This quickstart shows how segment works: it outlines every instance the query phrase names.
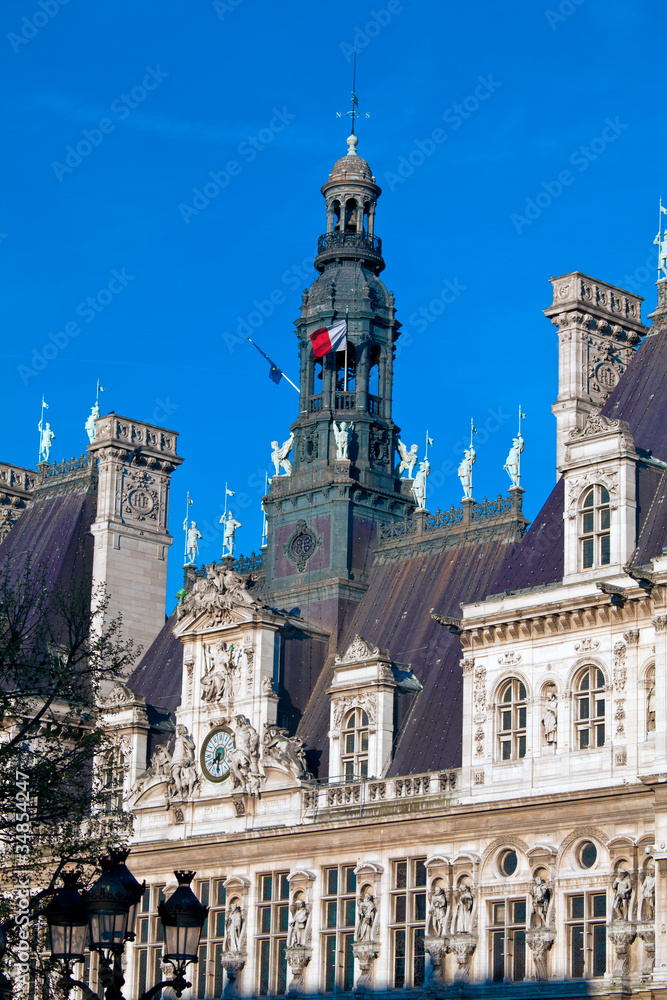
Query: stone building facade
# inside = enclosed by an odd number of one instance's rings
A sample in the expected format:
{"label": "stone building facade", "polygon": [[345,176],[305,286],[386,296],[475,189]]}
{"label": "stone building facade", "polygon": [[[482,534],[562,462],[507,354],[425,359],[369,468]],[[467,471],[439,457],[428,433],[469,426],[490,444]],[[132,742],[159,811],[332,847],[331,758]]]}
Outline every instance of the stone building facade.
{"label": "stone building facade", "polygon": [[[553,279],[553,303],[545,312],[559,332],[559,393],[556,402],[558,476],[534,523],[528,528],[519,485],[493,500],[466,498],[448,511],[417,510],[412,481],[399,476],[392,405],[393,347],[400,334],[393,298],[379,277],[385,265],[375,223],[380,188],[352,140],[323,187],[327,232],[318,240],[317,271],[295,324],[300,357],[301,390],[288,463],[275,473],[266,499],[268,542],[262,554],[188,570],[185,598],[155,637],[134,674],[108,694],[100,710],[117,748],[100,766],[134,818],[132,870],[148,883],[125,976],[136,996],[160,976],[159,900],[174,887],[173,869],[196,870],[195,889],[210,911],[192,981],[194,998],[405,991],[415,996],[502,990],[521,995],[667,996],[667,282],[661,281],[651,328],[641,322],[641,298],[577,272]],[[119,566],[111,591],[120,605],[133,599],[133,577],[117,554],[138,551],[160,587],[166,520],[145,521],[150,501],[164,512],[170,469],[179,461],[170,432],[123,422],[137,438],[133,450],[120,440],[122,420],[110,416],[85,468],[86,496],[98,498],[89,519],[92,567]],[[45,474],[1,466],[2,507],[17,512],[0,549],[9,552],[36,519]],[[309,334],[348,317],[349,351],[314,360]],[[333,431],[350,422],[348,458],[340,458]]]}

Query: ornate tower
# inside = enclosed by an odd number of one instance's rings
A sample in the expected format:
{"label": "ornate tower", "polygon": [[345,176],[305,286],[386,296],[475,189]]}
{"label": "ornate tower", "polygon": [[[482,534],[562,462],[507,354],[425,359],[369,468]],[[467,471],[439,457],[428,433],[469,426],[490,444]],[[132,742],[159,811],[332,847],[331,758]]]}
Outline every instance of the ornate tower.
{"label": "ornate tower", "polygon": [[[320,273],[303,297],[300,317],[295,323],[301,357],[299,416],[291,428],[294,438],[291,475],[274,475],[267,499],[268,543],[265,559],[267,591],[276,606],[292,609],[337,635],[349,606],[363,595],[378,523],[403,517],[414,507],[408,481],[401,482],[394,473],[396,428],[392,416],[393,346],[399,334],[393,299],[378,276],[384,268],[380,240],[374,233],[376,203],[381,192],[367,162],[356,153],[357,136],[348,137],[348,152],[335,163],[322,191],[326,205],[327,232],[319,237],[315,267]],[[310,335],[316,330],[346,319],[348,328],[348,351],[333,352],[318,361],[314,356]],[[342,420],[348,424],[348,459],[337,459],[334,422],[340,427]]]}

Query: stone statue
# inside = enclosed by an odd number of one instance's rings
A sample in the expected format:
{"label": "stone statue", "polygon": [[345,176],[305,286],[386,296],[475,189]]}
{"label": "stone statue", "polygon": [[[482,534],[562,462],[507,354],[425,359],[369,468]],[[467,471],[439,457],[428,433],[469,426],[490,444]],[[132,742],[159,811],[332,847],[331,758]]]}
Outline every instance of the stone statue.
{"label": "stone statue", "polygon": [[91,409],[91,412],[85,423],[85,428],[90,444],[96,440],[96,423],[100,416],[100,409],[97,401]]}
{"label": "stone statue", "polygon": [[472,933],[472,915],[474,900],[471,886],[466,882],[461,882],[455,891],[456,903],[452,924],[452,933]]}
{"label": "stone statue", "polygon": [[651,684],[647,696],[647,731],[655,731],[655,682],[654,678],[651,678]]}
{"label": "stone statue", "polygon": [[164,746],[158,745],[151,758],[150,770],[154,776],[166,775],[170,775],[170,771],[171,757]]}
{"label": "stone statue", "polygon": [[39,462],[48,462],[52,441],[55,440],[55,435],[48,421],[44,426],[41,418],[38,427],[40,435],[39,456]]}
{"label": "stone statue", "polygon": [[274,694],[274,691],[272,679],[269,677],[263,677],[261,683],[261,691],[262,695],[267,696]]}
{"label": "stone statue", "polygon": [[430,473],[430,464],[428,459],[424,459],[419,465],[419,469],[413,480],[412,492],[416,505],[419,510],[425,510],[426,506],[426,480]]}
{"label": "stone statue", "polygon": [[184,725],[178,724],[176,728],[175,741],[170,763],[171,778],[169,785],[170,798],[182,799],[192,797],[199,783],[195,763],[195,744]]}
{"label": "stone statue", "polygon": [[444,937],[446,928],[447,899],[445,891],[442,886],[438,886],[432,890],[430,897],[430,902],[426,933],[426,937],[440,938]]}
{"label": "stone statue", "polygon": [[234,519],[231,509],[227,515],[226,520],[224,514],[220,519],[220,523],[224,525],[223,546],[223,555],[228,555],[233,556],[234,546],[234,538],[236,529],[242,527],[241,523]]}
{"label": "stone statue", "polygon": [[266,722],[262,739],[264,758],[266,762],[272,760],[299,779],[306,775],[305,754],[303,750],[303,741],[298,737],[289,737],[287,730]]}
{"label": "stone statue", "polygon": [[373,897],[370,892],[364,891],[360,896],[357,903],[357,918],[354,943],[369,942],[373,939],[373,932],[377,911]]}
{"label": "stone statue", "polygon": [[237,902],[234,902],[228,911],[225,922],[225,931],[223,943],[223,952],[239,953],[242,949],[242,941],[244,926],[245,922],[241,905]]}
{"label": "stone statue", "polygon": [[537,875],[530,890],[532,901],[532,908],[534,919],[531,926],[538,927],[546,927],[549,907],[551,896],[551,890],[543,878]]}
{"label": "stone statue", "polygon": [[407,478],[413,479],[413,471],[417,461],[418,444],[414,444],[408,449],[397,436],[397,448],[401,460],[398,467],[397,473],[399,478],[406,469],[408,473]]}
{"label": "stone statue", "polygon": [[558,708],[558,700],[555,692],[552,690],[548,692],[545,702],[544,713],[542,719],[542,724],[544,728],[544,734],[545,742],[550,745],[555,745],[557,740]]}
{"label": "stone statue", "polygon": [[183,525],[183,529],[186,533],[186,553],[190,564],[195,563],[198,552],[198,540],[202,538],[202,534],[198,530],[196,522],[193,520],[189,528],[187,516]]}
{"label": "stone statue", "polygon": [[472,468],[476,461],[476,452],[472,446],[464,451],[464,458],[460,464],[457,473],[464,491],[464,498],[472,498]]}
{"label": "stone statue", "polygon": [[[658,270],[663,274],[659,274],[659,278],[667,277],[667,229],[665,229],[662,240],[660,229],[653,243],[659,247],[659,253]],[[661,204],[661,213],[664,211]]]}
{"label": "stone statue", "polygon": [[297,899],[293,905],[289,922],[286,948],[306,945],[308,924],[310,916],[310,911],[303,899]]}
{"label": "stone statue", "polygon": [[222,639],[218,639],[215,646],[215,650],[212,655],[212,662],[209,671],[201,678],[202,690],[201,699],[207,702],[214,702],[231,695],[231,684],[230,653]]}
{"label": "stone statue", "polygon": [[341,421],[339,426],[334,419],[333,423],[333,430],[336,446],[336,461],[348,460],[348,454],[349,440],[354,427],[354,422]]}
{"label": "stone statue", "polygon": [[517,437],[513,438],[512,445],[504,467],[510,478],[512,487],[519,487],[520,483],[520,456],[524,449],[524,440],[520,433]]}
{"label": "stone statue", "polygon": [[235,738],[235,746],[229,754],[230,768],[234,789],[239,789],[246,794],[257,795],[264,775],[260,770],[259,759],[259,735],[244,715],[236,715],[235,720],[236,725]]}
{"label": "stone statue", "polygon": [[257,602],[247,589],[248,585],[251,581],[250,577],[245,578],[230,568],[212,563],[206,567],[206,577],[198,575],[190,591],[178,607],[177,614],[179,621],[188,613],[209,612],[212,616],[215,623],[229,618],[229,611],[235,607],[257,607]]}
{"label": "stone statue", "polygon": [[644,920],[653,920],[655,916],[655,873],[653,867],[648,867],[642,886],[641,893],[642,906],[640,912],[640,918]]}
{"label": "stone statue", "polygon": [[272,449],[271,459],[274,465],[276,477],[280,474],[282,468],[287,476],[292,475],[292,464],[288,457],[292,449],[294,442],[294,435],[292,432],[289,438],[281,447],[277,440],[271,441]]}
{"label": "stone statue", "polygon": [[614,897],[612,905],[612,917],[622,921],[628,921],[628,916],[629,904],[632,891],[632,880],[627,870],[621,869],[614,880],[612,885],[614,893]]}

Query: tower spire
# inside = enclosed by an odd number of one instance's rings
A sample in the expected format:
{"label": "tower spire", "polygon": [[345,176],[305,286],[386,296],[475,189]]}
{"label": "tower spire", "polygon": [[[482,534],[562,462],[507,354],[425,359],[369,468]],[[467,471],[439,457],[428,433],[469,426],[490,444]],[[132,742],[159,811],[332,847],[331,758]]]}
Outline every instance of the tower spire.
{"label": "tower spire", "polygon": [[336,116],[340,118],[344,116],[350,118],[351,122],[350,136],[348,138],[348,155],[356,155],[356,147],[358,140],[355,133],[355,120],[360,117],[369,118],[371,113],[358,111],[359,103],[356,93],[356,47],[354,51],[353,70],[353,86],[351,94],[351,110],[347,112],[336,112]]}

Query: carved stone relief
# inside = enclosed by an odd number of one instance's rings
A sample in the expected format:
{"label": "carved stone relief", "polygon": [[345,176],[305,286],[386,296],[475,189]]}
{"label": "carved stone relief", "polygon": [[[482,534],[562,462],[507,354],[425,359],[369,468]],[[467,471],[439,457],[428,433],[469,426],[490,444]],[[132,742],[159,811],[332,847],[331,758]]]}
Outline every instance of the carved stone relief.
{"label": "carved stone relief", "polygon": [[591,469],[582,475],[567,478],[566,484],[567,494],[566,508],[568,519],[576,518],[578,505],[581,495],[587,487],[597,484],[604,485],[610,495],[610,509],[616,509],[618,505],[618,471],[613,469]]}
{"label": "carved stone relief", "polygon": [[300,519],[296,523],[292,533],[282,547],[283,554],[301,573],[305,568],[308,562],[323,543],[323,539],[315,529],[304,520]]}

